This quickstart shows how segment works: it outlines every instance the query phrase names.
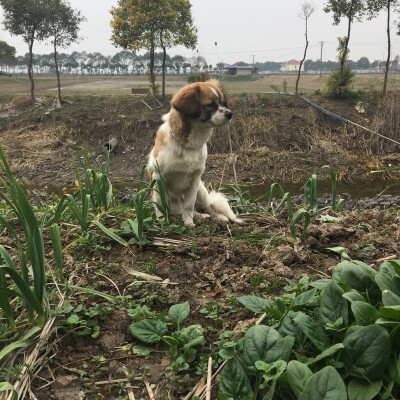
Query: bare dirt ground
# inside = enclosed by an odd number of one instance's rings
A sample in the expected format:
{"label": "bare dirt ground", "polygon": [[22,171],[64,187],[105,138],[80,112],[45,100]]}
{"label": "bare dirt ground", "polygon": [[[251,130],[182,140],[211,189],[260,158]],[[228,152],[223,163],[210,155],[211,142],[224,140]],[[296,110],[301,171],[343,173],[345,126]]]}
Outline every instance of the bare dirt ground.
{"label": "bare dirt ground", "polygon": [[[255,293],[266,298],[282,293],[288,280],[297,281],[306,274],[313,280],[329,276],[341,257],[328,248],[343,247],[349,256],[377,267],[384,258],[400,258],[398,205],[387,209],[359,210],[336,215],[339,219],[334,223],[314,217],[303,242],[295,245],[289,231],[287,208],[276,215],[266,215],[261,212],[245,214],[249,207],[238,208],[246,222],[242,225],[229,225],[207,222],[180,233],[164,233],[168,238],[179,240],[178,244],[167,248],[153,245],[124,247],[98,235],[95,240],[72,246],[77,239],[68,226],[61,226],[66,277],[71,284],[116,296],[125,298],[116,304],[98,296],[75,292],[68,298],[75,311],[65,311],[59,318],[58,334],[49,343],[53,357],[47,361],[31,386],[37,399],[122,399],[131,389],[137,399],[148,399],[146,378],[157,399],[182,399],[200,379],[199,363],[179,372],[168,368],[172,360],[166,354],[167,344],[158,344],[149,355],[139,351],[140,342],[131,336],[128,328],[131,322],[143,317],[165,314],[171,305],[189,301],[191,311],[185,325],[200,324],[205,332],[204,359],[213,354],[216,366],[222,362],[217,355],[218,347],[215,343],[222,332],[232,330],[240,337],[242,328],[254,322],[254,316],[239,305],[234,297]],[[0,122],[0,143],[7,155],[14,173],[31,185],[42,188],[47,185],[50,192],[73,186],[75,177],[72,154],[81,158],[83,145],[99,161],[103,160],[104,144],[114,136],[120,144],[110,157],[112,182],[125,186],[134,184],[150,150],[160,117],[146,109],[139,99],[123,95],[74,95],[66,96],[67,103],[60,109],[53,108],[53,98],[43,97],[37,105],[27,107],[21,98],[11,95],[1,97]],[[348,126],[322,115],[297,98],[261,94],[257,95],[241,94],[229,98],[234,117],[229,127],[239,181],[245,183],[269,183],[273,180],[303,182],[316,168],[331,162],[339,180],[351,182],[358,178],[373,182],[372,170],[399,167],[398,147],[379,139],[360,129]],[[398,93],[392,93],[385,101],[377,94],[365,94],[345,102],[334,101],[319,95],[310,96],[315,103],[362,125],[399,139]],[[217,131],[212,139],[205,180],[216,187],[233,181],[227,128]],[[79,323],[72,328],[66,321],[74,312],[86,321],[92,321],[99,329],[98,335],[85,334]],[[148,281],[133,274],[133,270],[157,276]],[[47,254],[51,256],[50,239],[46,238]],[[396,178],[395,172],[383,176]],[[9,247],[13,243],[3,237]],[[300,237],[300,224],[296,229]]]}

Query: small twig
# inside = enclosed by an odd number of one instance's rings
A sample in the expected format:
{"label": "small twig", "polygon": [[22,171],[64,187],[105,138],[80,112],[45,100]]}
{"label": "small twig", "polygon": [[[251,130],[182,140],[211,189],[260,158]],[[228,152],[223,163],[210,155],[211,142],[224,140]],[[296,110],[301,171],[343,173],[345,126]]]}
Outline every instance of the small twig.
{"label": "small twig", "polygon": [[206,396],[206,400],[211,400],[211,392],[212,374],[212,357],[209,357],[208,362],[208,370],[207,383]]}
{"label": "small twig", "polygon": [[115,287],[117,291],[119,296],[121,297],[121,293],[116,283],[108,277],[104,275],[99,273],[94,273],[97,275],[101,277],[102,277],[110,282]]}
{"label": "small twig", "polygon": [[150,400],[155,400],[154,394],[151,387],[149,382],[147,378],[145,377],[143,377],[143,382],[145,383],[146,387],[147,390],[150,398]]}
{"label": "small twig", "polygon": [[236,186],[238,186],[236,170],[235,163],[235,161],[232,147],[232,143],[229,128],[229,124],[227,129],[229,142],[231,158],[232,158],[232,163],[234,175],[235,183]]}
{"label": "small twig", "polygon": [[382,261],[387,261],[392,260],[397,258],[397,256],[396,255],[392,255],[390,256],[385,257],[375,260],[374,261],[374,262],[379,263],[384,262]]}

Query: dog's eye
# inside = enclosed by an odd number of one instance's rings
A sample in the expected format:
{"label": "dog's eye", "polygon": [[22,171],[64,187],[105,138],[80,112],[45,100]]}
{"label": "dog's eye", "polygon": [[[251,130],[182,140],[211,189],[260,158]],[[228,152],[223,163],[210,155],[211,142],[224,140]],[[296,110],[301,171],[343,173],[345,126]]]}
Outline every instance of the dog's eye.
{"label": "dog's eye", "polygon": [[214,103],[210,103],[205,106],[209,107],[213,107],[214,105]]}

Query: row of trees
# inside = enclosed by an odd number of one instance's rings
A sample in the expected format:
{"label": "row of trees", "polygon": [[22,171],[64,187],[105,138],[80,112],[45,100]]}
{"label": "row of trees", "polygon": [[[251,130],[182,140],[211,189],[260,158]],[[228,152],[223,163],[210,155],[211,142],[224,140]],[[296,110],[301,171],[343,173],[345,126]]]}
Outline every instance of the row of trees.
{"label": "row of trees", "polygon": [[[70,54],[64,53],[59,53],[57,57],[59,68],[64,74],[110,74],[114,75],[135,74],[142,74],[148,70],[150,56],[148,52],[142,55],[137,55],[130,51],[121,51],[112,56],[106,56],[98,52],[92,53],[74,51]],[[196,57],[186,58],[180,55],[171,57],[167,54],[165,58],[165,64],[166,70],[170,73],[186,73],[197,67],[197,69],[204,69],[206,64],[207,70],[213,66],[207,65],[205,59],[201,57]],[[7,71],[12,71],[13,73],[25,71],[28,64],[29,52],[23,56],[15,56],[15,51],[8,51],[8,55],[2,56],[2,43],[0,40],[0,65]],[[54,73],[55,69],[54,60],[54,53],[48,54],[33,54],[33,67],[37,73]],[[162,52],[154,53],[154,67],[156,72],[161,74],[164,55]]]}
{"label": "row of trees", "polygon": [[71,8],[70,4],[65,0],[0,0],[0,4],[3,8],[5,20],[4,23],[6,29],[12,34],[22,36],[27,45],[29,50],[28,63],[28,73],[31,84],[31,101],[35,102],[33,71],[33,46],[35,41],[39,41],[48,40],[53,47],[54,63],[58,81],[58,95],[61,103],[61,96],[59,72],[57,56],[58,48],[63,47],[67,47],[78,40],[79,25],[84,19],[80,12]]}
{"label": "row of trees", "polygon": [[[109,74],[113,75],[136,74],[143,74],[149,69],[150,54],[137,55],[131,51],[124,51],[116,52],[113,56],[106,56],[98,52],[94,53],[81,52],[61,53],[57,54],[57,62],[60,71],[66,74]],[[224,68],[223,62],[219,67],[208,64],[206,59],[202,57],[194,57],[186,58],[180,55],[170,56],[166,53],[165,60],[165,66],[168,73],[178,74],[203,71],[210,72]],[[5,42],[0,41],[0,66],[6,71],[15,73],[25,71],[31,54],[27,53],[23,56],[16,56],[14,47],[9,45]],[[38,73],[55,73],[54,53],[41,54],[32,54],[33,69]],[[304,63],[304,71],[332,71],[336,69],[339,61],[325,61],[306,59]],[[348,60],[346,62],[352,70],[366,70],[371,68],[380,69],[386,65],[385,61],[377,60],[372,62],[366,57],[361,57],[358,61]],[[283,62],[255,62],[255,67],[260,71],[280,71]],[[164,56],[164,52],[154,52],[154,68],[156,73],[161,73]],[[390,66],[395,69],[399,64],[399,54],[391,62]]]}

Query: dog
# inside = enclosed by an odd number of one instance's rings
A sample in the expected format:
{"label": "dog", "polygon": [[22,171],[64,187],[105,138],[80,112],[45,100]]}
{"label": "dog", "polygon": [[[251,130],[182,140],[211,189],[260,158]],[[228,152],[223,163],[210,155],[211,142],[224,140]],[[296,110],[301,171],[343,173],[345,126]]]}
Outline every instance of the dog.
{"label": "dog", "polygon": [[[194,220],[210,217],[220,221],[242,223],[241,219],[236,216],[230,207],[226,198],[223,194],[213,191],[209,193],[201,180],[207,157],[207,143],[214,131],[215,127],[227,124],[231,121],[233,114],[228,108],[226,98],[217,80],[213,80],[205,82],[198,82],[187,85],[179,90],[172,98],[170,112],[163,116],[163,123],[157,132],[154,146],[150,153],[147,169],[150,179],[157,179],[161,176],[168,191],[170,202],[170,210],[172,215],[181,215],[184,224],[194,226]],[[153,193],[153,202],[160,203],[160,197],[155,189]],[[156,206],[157,217],[162,215]]]}

